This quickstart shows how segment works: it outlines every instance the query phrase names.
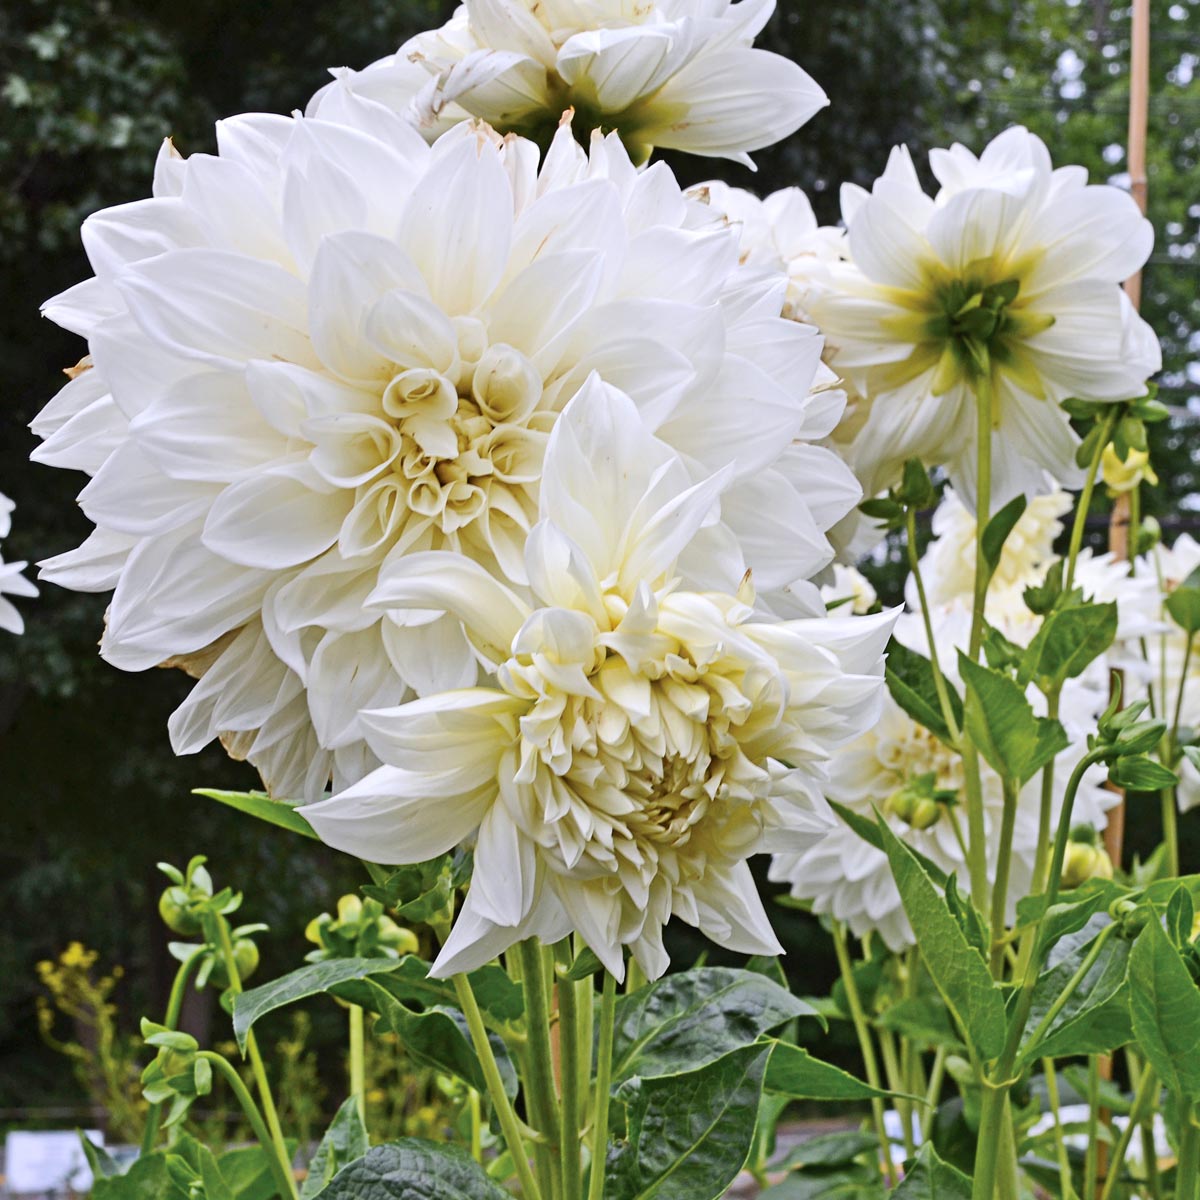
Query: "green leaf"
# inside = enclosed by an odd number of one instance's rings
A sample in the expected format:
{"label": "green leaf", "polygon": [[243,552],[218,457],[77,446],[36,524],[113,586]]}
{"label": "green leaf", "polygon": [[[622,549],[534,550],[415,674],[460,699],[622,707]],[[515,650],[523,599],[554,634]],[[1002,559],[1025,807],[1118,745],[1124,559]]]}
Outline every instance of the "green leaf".
{"label": "green leaf", "polygon": [[633,1076],[663,1076],[689,1072],[734,1050],[756,1042],[759,1037],[797,1017],[816,1015],[813,1007],[761,973],[729,968],[703,967],[668,976],[617,1000],[613,1056],[613,1079],[616,1084]]}
{"label": "green leaf", "polygon": [[859,1102],[888,1097],[889,1093],[876,1089],[840,1068],[812,1057],[805,1049],[783,1042],[775,1042],[763,1085],[766,1090],[784,1094],[792,1098],[831,1102]]}
{"label": "green leaf", "polygon": [[193,789],[193,794],[207,797],[265,822],[318,841],[317,835],[305,818],[286,802],[273,799],[263,792],[233,792],[211,789]]}
{"label": "green leaf", "polygon": [[628,1138],[608,1159],[604,1196],[613,1200],[720,1200],[740,1171],[752,1149],[763,1079],[772,1050],[771,1045],[749,1045],[731,1052],[692,1072],[661,1077],[628,1079],[617,1091],[617,1097],[626,1105]]}
{"label": "green leaf", "polygon": [[458,852],[397,869],[380,885],[364,885],[361,890],[365,895],[378,901],[408,922],[426,922],[447,916],[454,892],[469,876],[470,863],[466,856]]}
{"label": "green leaf", "polygon": [[[954,743],[950,730],[943,717],[938,695],[932,663],[928,658],[893,639],[889,644],[885,668],[885,679],[892,698],[911,718],[933,733],[944,743],[953,747]],[[962,724],[962,701],[949,681],[945,681],[951,709],[960,729]]]}
{"label": "green leaf", "polygon": [[812,1168],[826,1169],[850,1165],[859,1157],[867,1153],[878,1154],[878,1142],[873,1134],[856,1130],[819,1136],[803,1142],[793,1148],[779,1165],[780,1169],[790,1170]]}
{"label": "green leaf", "polygon": [[399,965],[397,960],[382,958],[350,958],[326,960],[308,965],[234,997],[233,1029],[240,1049],[245,1052],[247,1035],[255,1023],[268,1013],[285,1006],[321,994],[329,993],[337,986],[352,980],[361,980],[373,975],[395,971]]}
{"label": "green leaf", "polygon": [[165,1152],[158,1151],[135,1159],[125,1174],[106,1177],[97,1176],[94,1181],[90,1200],[162,1200],[169,1195]]}
{"label": "green leaf", "polygon": [[1004,1004],[999,990],[995,987],[983,958],[969,943],[946,903],[909,848],[896,837],[880,816],[878,825],[899,892],[930,975],[962,1031],[964,1038],[985,1060],[997,1057],[1003,1049],[1006,1021]]}
{"label": "green leaf", "polygon": [[[409,955],[394,964],[394,970],[371,980],[404,1004],[458,1006],[457,992],[451,980],[429,977],[430,964],[417,956]],[[524,1014],[524,1001],[521,987],[498,964],[489,964],[469,973],[472,990],[485,1018],[485,1023],[494,1028],[511,1028],[520,1022]],[[378,1011],[376,995],[367,984],[350,981],[335,989],[335,994],[342,998],[358,1003],[372,1011]]]}
{"label": "green leaf", "polygon": [[103,1146],[99,1146],[92,1142],[83,1131],[77,1129],[76,1132],[81,1144],[85,1157],[94,1179],[110,1178],[121,1174],[120,1164],[116,1162]]}
{"label": "green leaf", "polygon": [[565,976],[568,981],[577,982],[589,978],[602,969],[603,965],[590,947],[584,946],[580,953],[576,956],[570,969]]}
{"label": "green leaf", "polygon": [[921,1149],[915,1159],[906,1166],[904,1179],[891,1194],[894,1200],[970,1200],[972,1193],[972,1184],[970,1179],[954,1167],[939,1159],[932,1146],[926,1143]]}
{"label": "green leaf", "polygon": [[975,662],[960,651],[958,665],[969,695],[964,714],[967,728],[985,760],[1002,776],[1023,784],[1047,762],[1068,745],[1067,735],[1059,721],[1036,717],[1020,685],[999,672]]}
{"label": "green leaf", "polygon": [[[885,851],[885,846],[876,823],[836,801],[828,800],[830,807],[860,838],[880,851]],[[910,848],[925,871],[939,886],[945,886],[949,877],[941,868],[919,852]]]}
{"label": "green leaf", "polygon": [[920,1047],[943,1047],[953,1051],[961,1051],[962,1043],[940,996],[906,996],[887,1008],[874,1019],[878,1026],[896,1033]]}
{"label": "green leaf", "polygon": [[412,1138],[406,1138],[374,1147],[362,1157],[342,1168],[317,1196],[321,1200],[512,1200],[511,1194],[490,1179],[479,1164],[458,1147]]}
{"label": "green leaf", "polygon": [[986,524],[981,540],[981,547],[987,578],[991,578],[999,564],[1004,545],[1016,524],[1024,513],[1027,505],[1027,498],[1023,494],[1017,496],[994,514]]}
{"label": "green leaf", "polygon": [[166,1151],[166,1174],[175,1187],[180,1200],[191,1200],[193,1193],[192,1186],[197,1177],[202,1185],[204,1200],[236,1200],[230,1185],[225,1179],[213,1154],[206,1146],[189,1135],[183,1133]]}
{"label": "green leaf", "polygon": [[1200,992],[1177,951],[1157,921],[1151,920],[1136,939],[1129,963],[1130,1003],[1134,1033],[1140,1049],[1173,1095],[1194,1099],[1200,1096]]}
{"label": "green leaf", "polygon": [[1079,932],[1064,937],[1055,948],[1050,965],[1037,980],[1021,1051],[1021,1063],[1030,1063],[1039,1058],[1108,1053],[1129,1042],[1132,1036],[1126,983],[1131,943],[1121,937],[1109,935],[1098,957],[1049,1027],[1040,1034],[1036,1044],[1029,1041],[1078,969],[1109,921],[1100,916]]}
{"label": "green leaf", "polygon": [[[219,1155],[217,1161],[221,1172],[237,1200],[276,1200],[277,1193],[272,1166],[272,1160],[260,1146],[252,1145],[229,1150]],[[294,1155],[295,1142],[289,1138],[286,1144],[289,1155]]]}
{"label": "green leaf", "polygon": [[783,1181],[761,1193],[763,1200],[887,1200],[891,1193],[885,1190],[878,1171],[866,1166],[855,1166],[831,1172],[824,1171],[794,1173]]}
{"label": "green leaf", "polygon": [[1109,781],[1115,785],[1132,791],[1155,791],[1173,786],[1179,782],[1176,774],[1156,761],[1142,754],[1124,758],[1120,758],[1109,767]]}
{"label": "green leaf", "polygon": [[[416,1062],[455,1076],[484,1094],[488,1089],[463,1014],[456,1008],[436,1006],[417,1012],[405,1006],[373,979],[367,985],[376,993],[374,1006],[380,1014],[377,1031],[396,1033],[402,1041],[406,1055]],[[513,1098],[517,1092],[517,1076],[502,1038],[490,1032],[488,1037],[497,1061],[506,1091]]]}
{"label": "green leaf", "polygon": [[1104,604],[1081,604],[1059,609],[1050,613],[1025,651],[1021,666],[1021,680],[1033,680],[1045,694],[1062,686],[1066,679],[1078,677],[1095,659],[1111,646],[1117,631],[1117,604],[1113,602]]}
{"label": "green leaf", "polygon": [[1166,597],[1165,606],[1173,621],[1190,636],[1200,630],[1200,568],[1197,568]]}
{"label": "green leaf", "polygon": [[341,1106],[323,1137],[308,1166],[308,1174],[300,1190],[300,1200],[313,1200],[343,1167],[365,1155],[369,1148],[369,1138],[359,1112],[357,1097],[350,1096]]}

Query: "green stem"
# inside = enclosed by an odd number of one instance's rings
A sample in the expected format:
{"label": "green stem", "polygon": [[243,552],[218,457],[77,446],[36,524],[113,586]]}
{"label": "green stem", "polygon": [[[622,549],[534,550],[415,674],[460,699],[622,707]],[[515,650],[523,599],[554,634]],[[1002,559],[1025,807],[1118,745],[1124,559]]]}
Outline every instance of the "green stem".
{"label": "green stem", "polygon": [[553,1199],[562,1195],[561,1167],[557,1156],[559,1144],[558,1095],[555,1080],[551,1040],[548,983],[541,946],[533,939],[519,943],[517,954],[524,993],[528,1047],[528,1086],[525,1093],[528,1112],[532,1125],[546,1138],[545,1144],[535,1145],[535,1160],[543,1193]]}
{"label": "green stem", "polygon": [[[986,849],[986,827],[979,753],[969,732],[964,728],[960,743],[968,824],[968,867],[972,901],[981,914],[987,910],[989,892]],[[974,693],[969,691],[964,704],[970,706],[974,704]]]}
{"label": "green stem", "polygon": [[910,506],[906,511],[907,552],[912,576],[917,589],[920,609],[923,620],[935,686],[943,719],[954,741],[958,741],[960,733],[950,700],[949,691],[939,661],[938,651],[917,550],[916,512]]}
{"label": "green stem", "polygon": [[1016,1200],[1015,1196],[1002,1196],[997,1189],[997,1177],[1005,1113],[1008,1107],[1009,1084],[996,1087],[985,1080],[983,1084],[980,1123],[972,1187],[972,1200]]}
{"label": "green stem", "polygon": [[647,980],[636,959],[631,956],[626,965],[626,976],[624,988],[625,994],[631,994],[646,985]]}
{"label": "green stem", "polygon": [[[1053,816],[1054,786],[1056,756],[1048,761],[1042,771],[1037,845],[1035,852],[1032,886],[1035,894],[1046,887],[1045,875],[1050,847],[1050,838]],[[1047,718],[1054,721],[1058,719],[1060,700],[1060,689],[1055,688],[1047,698]]]}
{"label": "green stem", "polygon": [[[163,1024],[166,1029],[173,1031],[177,1029],[188,982],[207,949],[207,945],[200,945],[180,965],[176,973],[169,996]],[[156,1140],[161,1120],[162,1102],[155,1102],[150,1105],[141,1141],[141,1152],[144,1156],[152,1151]]]}
{"label": "green stem", "polygon": [[474,1088],[469,1088],[467,1096],[470,1120],[470,1149],[472,1157],[478,1163],[483,1164],[482,1131],[482,1117],[480,1093]]}
{"label": "green stem", "polygon": [[[902,1093],[907,1084],[901,1071],[893,1034],[888,1029],[879,1029],[878,1034],[879,1042],[889,1089],[896,1093]],[[895,1111],[901,1123],[903,1141],[906,1159],[914,1156],[916,1151],[912,1128],[912,1108],[911,1101],[897,1097],[894,1102]]]}
{"label": "green stem", "polygon": [[360,1118],[365,1126],[366,1120],[365,1093],[364,1017],[363,1008],[352,1003],[349,1007],[349,1072],[350,1094],[355,1098]]}
{"label": "green stem", "polygon": [[1148,1109],[1152,1109],[1159,1088],[1157,1076],[1149,1066],[1142,1075],[1130,1112],[1128,1122],[1120,1137],[1109,1162],[1108,1173],[1100,1200],[1111,1200],[1117,1186],[1134,1131],[1139,1129]]}
{"label": "green stem", "polygon": [[453,977],[460,1006],[466,1018],[473,1045],[479,1059],[489,1094],[521,1185],[523,1200],[542,1200],[542,1194],[530,1168],[520,1124],[507,1094],[469,978],[461,973]]}
{"label": "green stem", "polygon": [[[839,967],[869,1084],[877,1090],[882,1090],[882,1082],[868,1024],[854,977],[844,926],[837,922],[832,922],[833,939]],[[882,1167],[890,1187],[895,1185],[896,1177],[884,1121],[883,1101],[875,1097],[871,1102],[873,1121],[882,1159]]]}
{"label": "green stem", "polygon": [[592,1154],[588,1192],[588,1200],[603,1200],[605,1169],[607,1150],[615,1020],[616,978],[606,970],[603,978],[596,1074],[594,1089],[595,1103],[592,1125]]}
{"label": "green stem", "polygon": [[982,642],[987,592],[990,579],[983,550],[983,540],[990,517],[992,461],[992,383],[989,363],[975,381],[977,445],[977,479],[974,589],[969,654],[973,660],[977,660]]}
{"label": "green stem", "polygon": [[947,1055],[946,1046],[939,1046],[936,1050],[930,1076],[929,1085],[925,1095],[925,1113],[922,1126],[922,1141],[929,1141],[931,1136],[944,1080]]}
{"label": "green stem", "polygon": [[[280,1161],[287,1164],[290,1178],[290,1161],[263,1060],[254,1032],[250,1030],[246,1035],[246,1051],[255,1081],[267,1126]],[[243,988],[237,964],[229,926],[223,915],[218,913],[214,916],[219,948],[229,981],[229,989],[236,995],[241,993]],[[290,1193],[293,1197],[297,1194],[293,1182]]]}
{"label": "green stem", "polygon": [[1177,878],[1180,873],[1180,862],[1176,797],[1172,787],[1162,789],[1162,817],[1164,840],[1166,846],[1167,868],[1168,877]]}
{"label": "green stem", "polygon": [[560,1132],[560,1158],[562,1165],[564,1200],[583,1200],[581,1152],[582,1146],[582,1119],[581,1096],[586,1087],[581,1062],[579,1033],[580,1017],[575,983],[563,978],[570,968],[572,957],[569,940],[564,939],[555,950],[562,974],[557,980],[560,1055],[562,1079],[562,1094]]}
{"label": "green stem", "polygon": [[282,1158],[277,1154],[273,1136],[253,1098],[235,1069],[222,1055],[209,1051],[202,1051],[195,1057],[206,1059],[224,1078],[248,1119],[255,1135],[267,1157],[281,1198],[296,1197],[297,1193],[291,1165],[285,1154]]}
{"label": "green stem", "polygon": [[1179,1146],[1179,1157],[1177,1169],[1175,1194],[1176,1200],[1196,1200],[1197,1181],[1200,1176],[1200,1130],[1195,1123],[1195,1113],[1192,1104],[1183,1104],[1180,1123]]}
{"label": "green stem", "polygon": [[996,869],[996,876],[992,894],[991,921],[991,970],[994,978],[1001,979],[1003,975],[1008,886],[1011,872],[1012,850],[1018,802],[1018,785],[1014,779],[1002,778],[1003,809]]}
{"label": "green stem", "polygon": [[1075,1195],[1071,1167],[1060,1116],[1060,1097],[1054,1060],[1046,1057],[1042,1062],[1048,1097],[1054,1121],[1054,1136],[1056,1156],[1059,1169],[1061,1200],[1074,1200]]}
{"label": "green stem", "polygon": [[1100,1089],[1099,1058],[1095,1054],[1088,1057],[1088,1098],[1087,1143],[1085,1158],[1084,1183],[1083,1196],[1085,1200],[1096,1200],[1097,1194],[1099,1159],[1099,1123]]}
{"label": "green stem", "polygon": [[1037,1044],[1060,1014],[1069,1000],[1090,972],[1109,938],[1118,928],[1118,924],[1110,923],[1097,935],[1082,962],[1045,1014],[1027,1041],[1031,1047]]}
{"label": "green stem", "polygon": [[1073,586],[1075,569],[1086,526],[1086,520],[1093,498],[1104,448],[1108,444],[1117,413],[1114,405],[1106,414],[1103,420],[1101,435],[1096,444],[1088,467],[1084,485],[1077,505],[1071,532],[1064,581],[1064,592],[1069,593]]}

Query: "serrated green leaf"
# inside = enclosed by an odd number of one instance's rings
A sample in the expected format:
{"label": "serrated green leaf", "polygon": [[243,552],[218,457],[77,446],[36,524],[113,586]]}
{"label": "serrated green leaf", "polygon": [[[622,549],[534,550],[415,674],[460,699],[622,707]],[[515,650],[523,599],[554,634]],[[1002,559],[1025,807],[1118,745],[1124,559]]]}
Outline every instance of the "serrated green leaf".
{"label": "serrated green leaf", "polygon": [[[876,823],[836,801],[828,800],[830,807],[860,838],[882,852],[885,848]],[[926,873],[940,886],[945,886],[949,877],[944,871],[929,859],[916,850],[912,850]]]}
{"label": "serrated green leaf", "polygon": [[747,1045],[796,1017],[817,1015],[812,1007],[763,974],[729,968],[703,967],[667,976],[617,1001],[613,1056],[613,1079],[616,1084],[633,1076],[652,1077],[685,1073]]}
{"label": "serrated green leaf", "polygon": [[280,1008],[314,996],[331,992],[337,986],[352,980],[361,980],[373,975],[395,971],[399,965],[396,960],[375,958],[328,959],[308,965],[253,989],[247,990],[234,998],[234,1031],[240,1048],[245,1051],[246,1037],[255,1023],[267,1014]]}
{"label": "serrated green leaf", "polygon": [[300,1200],[313,1200],[333,1179],[342,1168],[364,1156],[369,1148],[369,1139],[359,1111],[357,1098],[352,1096],[343,1103],[329,1126],[308,1165],[307,1176],[300,1189]]}
{"label": "serrated green leaf", "polygon": [[408,1138],[374,1147],[362,1157],[342,1168],[314,1200],[512,1200],[511,1194],[489,1178],[481,1166],[464,1151],[452,1145],[438,1144],[420,1139]]}
{"label": "serrated green leaf", "polygon": [[969,943],[946,903],[909,848],[894,835],[883,819],[879,817],[878,825],[900,895],[930,975],[954,1017],[966,1041],[985,1060],[997,1057],[1003,1048],[1006,1022],[1005,1009],[1000,991],[995,987],[983,958]]}
{"label": "serrated green leaf", "polygon": [[[894,700],[911,718],[930,731],[947,745],[954,746],[952,735],[942,715],[932,664],[928,658],[893,639],[889,644],[885,667],[885,679],[889,692]],[[950,682],[946,681],[950,706],[956,722],[961,729],[963,716],[961,700]]]}
{"label": "serrated green leaf", "polygon": [[193,793],[211,799],[255,818],[314,840],[320,839],[304,817],[287,803],[273,799],[263,792],[233,792],[211,789],[193,789]]}
{"label": "serrated green leaf", "polygon": [[874,1088],[842,1069],[813,1057],[803,1048],[784,1042],[775,1042],[764,1080],[764,1088],[793,1098],[829,1102],[860,1102],[878,1098],[889,1098],[890,1093]]}
{"label": "serrated green leaf", "polygon": [[939,1158],[931,1145],[925,1144],[921,1149],[915,1159],[906,1166],[904,1178],[892,1194],[895,1200],[970,1200],[972,1193],[972,1182],[967,1176]]}
{"label": "serrated green leaf", "polygon": [[1134,1033],[1140,1050],[1157,1072],[1166,1087],[1175,1095],[1194,1099],[1200,1096],[1200,992],[1176,950],[1157,921],[1151,920],[1144,928],[1135,942],[1129,961],[1130,1003]]}
{"label": "serrated green leaf", "polygon": [[1023,784],[1047,762],[1068,745],[1068,738],[1061,724],[1055,720],[1037,717],[1019,684],[999,672],[975,662],[960,651],[959,658],[960,673],[968,692],[968,701],[965,706],[965,724],[981,754],[997,773]]}
{"label": "serrated green leaf", "polygon": [[609,1200],[719,1200],[739,1173],[752,1149],[763,1079],[773,1047],[754,1044],[733,1051],[694,1071],[653,1078],[630,1078],[617,1089],[617,1097],[626,1107],[628,1136],[626,1142],[608,1156],[604,1196]]}
{"label": "serrated green leaf", "polygon": [[1047,616],[1023,655],[1020,673],[1022,680],[1034,680],[1044,693],[1061,687],[1067,678],[1077,678],[1091,663],[1111,646],[1117,631],[1117,604],[1113,602],[1105,604],[1081,604],[1055,610]]}
{"label": "serrated green leaf", "polygon": [[[469,1034],[464,1015],[456,1008],[436,1006],[417,1012],[405,1006],[375,980],[368,980],[366,985],[375,992],[375,1002],[372,1006],[380,1015],[376,1030],[399,1035],[407,1056],[418,1063],[455,1076],[481,1092],[486,1092],[487,1086]],[[517,1076],[504,1043],[495,1033],[488,1036],[507,1093],[514,1098],[517,1092]]]}

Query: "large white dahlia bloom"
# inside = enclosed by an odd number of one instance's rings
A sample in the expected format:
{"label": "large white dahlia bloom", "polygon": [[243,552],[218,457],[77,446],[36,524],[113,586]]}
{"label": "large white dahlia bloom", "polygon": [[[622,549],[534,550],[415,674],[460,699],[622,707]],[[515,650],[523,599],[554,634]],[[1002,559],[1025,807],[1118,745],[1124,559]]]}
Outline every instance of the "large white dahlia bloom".
{"label": "large white dahlia bloom", "polygon": [[[896,835],[965,885],[969,870],[964,846],[968,837],[961,757],[914,720],[888,694],[879,720],[835,757],[825,795],[872,821],[880,810]],[[793,897],[811,902],[813,911],[846,923],[856,937],[875,931],[892,951],[903,951],[915,941],[885,854],[865,842],[841,821],[823,839],[801,850],[774,855],[769,878],[789,885]],[[1086,750],[1085,740],[1108,696],[1090,683],[1071,679],[1064,690],[1060,713],[1073,747],[1060,758],[1055,776],[1053,819],[1057,819],[1070,770]],[[1038,835],[1041,777],[1039,773],[1020,792],[1014,831],[1007,914],[1012,919],[1017,901],[1031,890]],[[949,680],[959,687],[956,652],[969,644],[971,603],[954,602],[930,610],[939,661]],[[912,823],[888,801],[909,783],[931,773],[936,787],[957,794],[957,805],[943,805]],[[988,879],[994,882],[1003,807],[1001,778],[984,762],[981,766]],[[1085,778],[1076,796],[1071,823],[1104,827],[1106,811],[1119,797],[1103,786],[1103,770],[1093,769]],[[898,620],[894,636],[903,644],[928,656],[928,644],[920,615],[909,612]],[[1029,641],[1036,626],[995,618],[1003,633],[1018,644]],[[1030,700],[1044,712],[1044,704],[1030,687]]]}
{"label": "large white dahlia bloom", "polygon": [[581,131],[616,131],[639,162],[659,147],[750,162],[748,154],[788,136],[829,102],[821,88],[796,63],[751,45],[774,11],[773,0],[467,0],[442,28],[413,37],[395,53],[359,71],[342,70],[310,103],[309,115],[324,115],[326,106],[346,90],[376,100],[405,115],[431,139],[468,116],[484,119],[502,132],[517,132],[545,143],[565,110],[573,107]]}
{"label": "large white dahlia bloom", "polygon": [[1086,172],[1076,166],[1053,169],[1045,144],[1022,127],[1013,127],[992,141],[978,158],[961,145],[930,152],[930,165],[941,186],[932,198],[924,192],[906,148],[898,147],[870,192],[849,184],[841,192],[849,261],[829,267],[829,287],[812,298],[809,308],[828,340],[832,364],[868,402],[848,453],[867,495],[892,485],[904,461],[913,456],[946,466],[964,502],[975,505],[977,447],[976,382],[985,363],[992,388],[993,499],[998,505],[1019,492],[1041,490],[1044,472],[1068,486],[1078,478],[1073,458],[1077,442],[1059,402],[1072,397],[1105,403],[1143,395],[1146,380],[1162,366],[1158,342],[1117,285],[1144,264],[1152,245],[1153,231],[1129,195],[1112,187],[1088,185]]}
{"label": "large white dahlia bloom", "polygon": [[387,864],[419,861],[474,838],[474,874],[464,908],[434,968],[435,975],[470,969],[530,935],[553,941],[576,929],[615,976],[623,973],[622,947],[628,947],[649,976],[658,978],[668,964],[661,933],[670,916],[680,916],[720,944],[744,952],[780,952],[745,860],[760,849],[806,849],[830,824],[821,794],[831,753],[872,724],[880,708],[883,651],[893,616],[763,620],[755,613],[749,578],[731,557],[709,591],[688,588],[689,558],[708,555],[707,538],[728,470],[697,483],[669,447],[644,431],[633,402],[594,377],[569,405],[550,436],[541,493],[541,519],[527,542],[528,599],[459,554],[397,556],[385,567],[370,606],[433,608],[458,616],[496,685],[451,691],[364,714],[370,745],[386,764],[354,787],[302,811],[325,842]]}
{"label": "large white dahlia bloom", "polygon": [[398,619],[364,606],[385,563],[412,552],[452,549],[522,588],[546,438],[563,406],[593,371],[632,397],[641,420],[682,455],[697,479],[724,468],[733,474],[711,560],[740,544],[762,590],[783,588],[818,571],[833,554],[822,532],[858,501],[855,480],[828,452],[804,443],[824,437],[839,417],[836,401],[808,394],[822,345],[815,331],[781,317],[787,279],[738,264],[736,236],[683,194],[664,164],[638,173],[618,139],[597,137],[586,154],[563,127],[541,165],[534,144],[463,124],[430,148],[407,123],[375,103],[342,94],[334,121],[247,114],[218,124],[219,155],[159,155],[153,198],[100,212],[84,223],[83,238],[96,275],[45,305],[48,317],[87,338],[90,357],[32,426],[45,440],[35,458],[93,475],[79,502],[97,529],[81,548],[44,564],[43,577],[83,591],[115,588],[101,651],[114,665],[135,671],[168,661],[201,678],[170,724],[174,748],[186,754],[220,734],[233,754],[251,759],[275,794],[316,798],[332,778],[341,787],[375,766],[356,713],[476,680],[477,662],[457,622],[430,611]]}
{"label": "large white dahlia bloom", "polygon": [[[0,629],[19,635],[24,632],[24,620],[20,612],[7,596],[33,597],[38,594],[36,586],[21,574],[27,564],[23,561],[6,563],[0,557]],[[11,529],[11,515],[15,507],[14,502],[0,492],[0,539],[7,537]]]}

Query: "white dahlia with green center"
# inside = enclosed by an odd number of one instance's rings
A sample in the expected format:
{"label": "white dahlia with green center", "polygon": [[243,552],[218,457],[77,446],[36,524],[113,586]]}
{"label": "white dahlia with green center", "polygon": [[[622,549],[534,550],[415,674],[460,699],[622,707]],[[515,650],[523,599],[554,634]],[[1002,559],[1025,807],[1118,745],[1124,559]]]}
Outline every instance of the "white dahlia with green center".
{"label": "white dahlia with green center", "polygon": [[824,286],[812,296],[809,311],[828,338],[829,360],[869,405],[846,454],[870,495],[892,485],[909,457],[947,466],[962,499],[974,506],[978,439],[975,397],[981,393],[989,400],[994,459],[993,498],[997,503],[1019,492],[1043,490],[1045,473],[1067,485],[1078,477],[1073,458],[1077,440],[1059,403],[1071,397],[1106,403],[1144,395],[1146,380],[1162,366],[1158,343],[1118,286],[1145,263],[1153,241],[1152,230],[1128,194],[1112,187],[1088,185],[1086,172],[1076,167],[1053,169],[1045,145],[1025,129],[1016,126],[993,140],[978,159],[961,145],[931,152],[930,165],[941,186],[933,198],[923,191],[906,148],[897,148],[870,192],[848,184],[841,195],[849,261],[830,266]]}

